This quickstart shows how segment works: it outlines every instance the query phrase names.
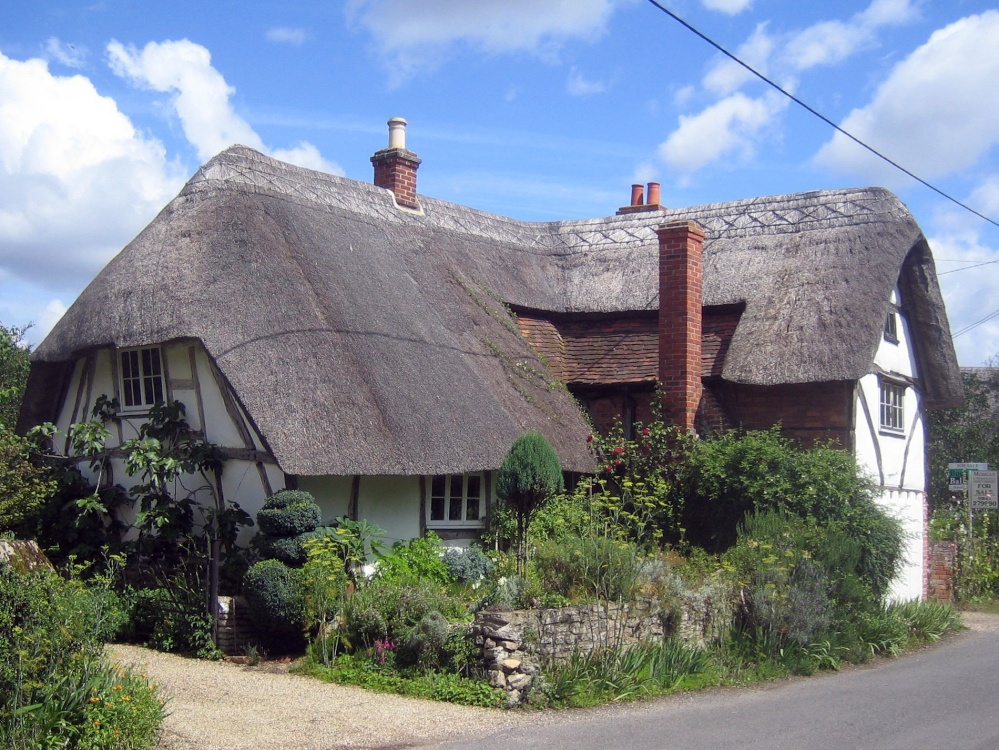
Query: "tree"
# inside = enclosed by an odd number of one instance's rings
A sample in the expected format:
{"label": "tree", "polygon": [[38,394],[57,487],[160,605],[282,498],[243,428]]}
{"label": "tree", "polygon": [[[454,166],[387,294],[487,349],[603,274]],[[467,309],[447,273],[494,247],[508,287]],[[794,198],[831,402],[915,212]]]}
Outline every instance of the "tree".
{"label": "tree", "polygon": [[964,404],[957,408],[942,410],[929,410],[927,417],[927,443],[929,463],[929,494],[931,505],[936,507],[950,496],[947,475],[947,464],[954,462],[985,462],[994,468],[999,467],[999,369],[962,371],[965,396]]}
{"label": "tree", "polygon": [[33,522],[41,512],[45,504],[56,491],[56,482],[49,478],[48,472],[31,461],[31,456],[34,446],[30,441],[15,434],[12,429],[0,422],[0,531],[29,532]]}
{"label": "tree", "polygon": [[558,456],[544,436],[538,433],[527,433],[516,439],[500,467],[497,479],[497,494],[514,512],[517,522],[517,573],[523,576],[527,555],[527,529],[533,516],[548,498],[564,490],[564,482]]}
{"label": "tree", "polygon": [[30,348],[22,339],[30,325],[6,327],[0,324],[0,423],[13,430],[16,424],[20,410],[30,366]]}

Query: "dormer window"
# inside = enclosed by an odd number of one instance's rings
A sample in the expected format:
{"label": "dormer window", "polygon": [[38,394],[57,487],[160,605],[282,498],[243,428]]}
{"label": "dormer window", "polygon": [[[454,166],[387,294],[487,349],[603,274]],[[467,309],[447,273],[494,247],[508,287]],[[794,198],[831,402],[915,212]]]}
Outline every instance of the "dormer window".
{"label": "dormer window", "polygon": [[884,327],[884,340],[893,343],[898,343],[897,316],[896,312],[893,310],[888,313]]}
{"label": "dormer window", "polygon": [[159,347],[124,350],[120,352],[121,401],[124,410],[143,410],[165,400],[165,385],[161,351]]}

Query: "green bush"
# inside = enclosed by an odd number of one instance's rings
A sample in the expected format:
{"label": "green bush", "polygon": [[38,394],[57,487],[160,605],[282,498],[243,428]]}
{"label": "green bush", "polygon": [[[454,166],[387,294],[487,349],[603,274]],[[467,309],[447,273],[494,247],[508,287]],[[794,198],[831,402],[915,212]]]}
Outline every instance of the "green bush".
{"label": "green bush", "polygon": [[305,564],[307,557],[307,551],[306,544],[311,540],[326,538],[323,531],[317,530],[297,535],[284,537],[275,537],[259,534],[254,538],[256,551],[261,558],[278,560],[289,566],[298,568]]}
{"label": "green bush", "polygon": [[689,454],[689,468],[684,509],[684,524],[689,542],[713,552],[723,551],[735,543],[738,524],[751,511],[782,510],[803,518],[813,518],[820,522],[844,520],[854,506],[873,504],[870,483],[859,474],[855,461],[848,452],[830,445],[805,449],[781,434],[778,426],[766,431],[728,432],[718,437],[697,442]]}
{"label": "green bush", "polygon": [[137,590],[135,600],[133,626],[135,637],[150,647],[163,652],[184,654],[205,658],[218,658],[219,654],[212,640],[212,622],[206,611],[203,601],[190,601],[188,597],[182,596],[176,587],[157,587]]}
{"label": "green bush", "polygon": [[265,501],[262,507],[265,509],[285,508],[294,505],[304,503],[315,503],[314,497],[308,492],[300,490],[292,490],[286,489],[270,495]]}
{"label": "green bush", "polygon": [[260,628],[273,633],[288,635],[302,633],[305,622],[305,596],[301,571],[290,567],[278,560],[271,559],[258,562],[249,568],[243,580],[243,592]]}
{"label": "green bush", "polygon": [[[468,613],[462,602],[450,596],[439,587],[426,580],[413,579],[385,580],[376,578],[361,587],[351,596],[345,599],[342,614],[345,621],[346,640],[352,650],[356,651],[373,648],[377,640],[388,640],[396,644],[405,644],[420,622],[433,613],[448,619],[463,618]],[[403,655],[403,666],[416,660],[416,654],[408,652]]]}
{"label": "green bush", "polygon": [[453,578],[461,582],[474,582],[488,577],[495,568],[495,563],[476,544],[465,548],[450,547],[445,551],[443,560]]}
{"label": "green bush", "polygon": [[[99,590],[103,582],[90,589],[76,579],[65,580],[50,571],[19,575],[0,563],[0,746],[14,750],[63,747],[99,750],[152,748],[164,716],[163,705],[151,687],[133,674],[114,669],[105,659],[101,637],[116,630],[118,617],[105,592]],[[113,697],[128,696],[129,711],[123,711]]]}
{"label": "green bush", "polygon": [[297,502],[277,507],[265,507],[258,511],[256,518],[261,533],[274,537],[286,537],[314,531],[321,524],[321,510],[312,498],[306,502]]}
{"label": "green bush", "polygon": [[551,541],[540,543],[534,553],[533,567],[541,589],[575,601],[626,601],[632,599],[640,583],[641,563],[637,548],[633,543],[599,536],[567,537],[557,542]]}
{"label": "green bush", "polygon": [[449,568],[444,559],[445,550],[439,536],[431,530],[425,536],[406,542],[396,542],[390,551],[382,555],[378,561],[377,568],[377,577],[390,581],[409,579],[421,579],[442,586],[452,583],[454,579]]}

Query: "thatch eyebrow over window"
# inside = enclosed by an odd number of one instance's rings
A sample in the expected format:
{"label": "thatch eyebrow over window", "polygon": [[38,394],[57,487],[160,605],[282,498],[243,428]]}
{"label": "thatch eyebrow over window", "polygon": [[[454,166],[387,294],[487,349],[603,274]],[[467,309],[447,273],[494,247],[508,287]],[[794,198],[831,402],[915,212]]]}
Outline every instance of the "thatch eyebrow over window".
{"label": "thatch eyebrow over window", "polygon": [[898,433],[903,433],[905,429],[904,410],[905,385],[882,378],[880,382],[880,428],[884,431]]}
{"label": "thatch eyebrow over window", "polygon": [[158,347],[121,350],[120,357],[121,401],[125,410],[142,409],[164,401],[165,388],[161,349]]}
{"label": "thatch eyebrow over window", "polygon": [[430,502],[428,506],[428,525],[436,527],[441,526],[481,526],[484,518],[484,483],[482,474],[437,475],[431,478]]}

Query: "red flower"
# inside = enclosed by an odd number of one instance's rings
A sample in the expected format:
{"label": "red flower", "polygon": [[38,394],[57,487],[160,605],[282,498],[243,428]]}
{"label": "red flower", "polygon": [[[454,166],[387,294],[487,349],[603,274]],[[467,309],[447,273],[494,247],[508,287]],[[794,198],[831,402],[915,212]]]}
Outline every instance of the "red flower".
{"label": "red flower", "polygon": [[650,434],[650,430],[647,428],[646,428],[642,430],[642,434],[643,436],[647,436]]}
{"label": "red flower", "polygon": [[616,447],[613,451],[615,455],[618,455],[622,454],[624,449],[621,447]]}
{"label": "red flower", "polygon": [[586,441],[588,442],[592,442],[594,438],[595,437],[591,434],[589,434],[588,436],[587,434]]}

